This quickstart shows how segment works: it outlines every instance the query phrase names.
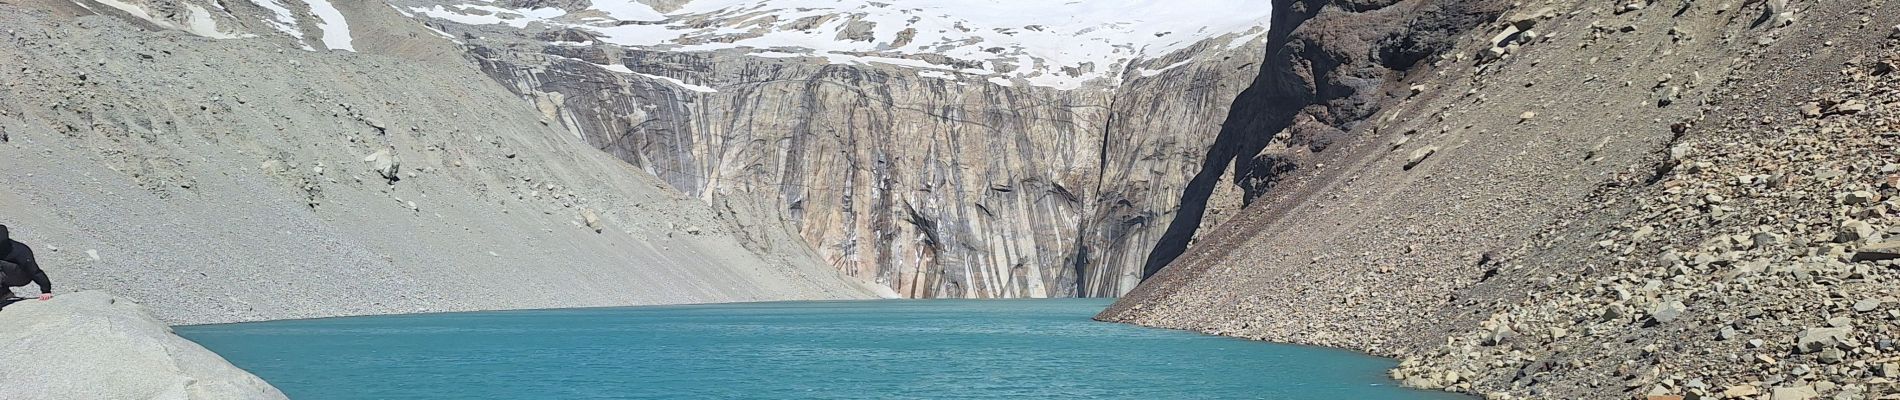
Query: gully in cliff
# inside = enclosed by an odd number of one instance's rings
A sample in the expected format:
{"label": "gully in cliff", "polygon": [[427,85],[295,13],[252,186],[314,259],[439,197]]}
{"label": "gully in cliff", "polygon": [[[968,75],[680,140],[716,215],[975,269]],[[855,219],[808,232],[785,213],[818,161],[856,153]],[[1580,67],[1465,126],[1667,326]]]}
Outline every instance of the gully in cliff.
{"label": "gully in cliff", "polygon": [[0,304],[13,299],[12,288],[34,283],[40,288],[39,300],[44,301],[52,298],[52,288],[49,278],[37,263],[30,247],[17,241],[12,240],[5,225],[0,225],[0,288],[5,288],[5,292],[0,294]]}

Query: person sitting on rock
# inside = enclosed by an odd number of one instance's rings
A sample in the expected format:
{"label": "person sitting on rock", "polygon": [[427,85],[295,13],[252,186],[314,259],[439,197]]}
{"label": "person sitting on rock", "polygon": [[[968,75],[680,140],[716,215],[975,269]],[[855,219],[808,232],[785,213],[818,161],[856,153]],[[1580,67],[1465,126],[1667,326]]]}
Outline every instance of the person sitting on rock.
{"label": "person sitting on rock", "polygon": [[37,297],[43,301],[53,298],[50,280],[37,263],[30,247],[17,241],[11,240],[6,225],[0,225],[0,291],[0,301],[14,297],[13,287],[25,286],[29,282],[34,283],[40,288],[41,294]]}

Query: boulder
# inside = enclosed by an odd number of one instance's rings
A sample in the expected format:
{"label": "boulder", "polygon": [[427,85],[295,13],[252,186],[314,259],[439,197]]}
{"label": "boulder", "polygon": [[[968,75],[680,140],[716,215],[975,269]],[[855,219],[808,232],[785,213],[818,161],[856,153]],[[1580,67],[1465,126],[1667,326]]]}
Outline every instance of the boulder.
{"label": "boulder", "polygon": [[1520,11],[1509,16],[1506,20],[1512,26],[1522,30],[1528,30],[1533,28],[1539,20],[1553,18],[1559,14],[1554,7],[1544,7],[1532,12],[1524,12]]}
{"label": "boulder", "polygon": [[1493,36],[1491,43],[1496,47],[1500,48],[1505,47],[1516,42],[1517,38],[1521,36],[1522,30],[1515,25],[1507,25],[1505,29]]}
{"label": "boulder", "polygon": [[1875,200],[1876,195],[1867,191],[1852,191],[1840,194],[1837,197],[1842,204],[1851,205],[1861,205],[1870,203]]}
{"label": "boulder", "polygon": [[1865,299],[1858,301],[1853,305],[1853,309],[1858,312],[1868,312],[1876,310],[1882,305],[1883,301],[1879,299]]}
{"label": "boulder", "polygon": [[285,395],[259,378],[236,367],[200,345],[173,334],[170,328],[150,315],[143,306],[100,292],[81,292],[60,295],[49,301],[28,300],[0,307],[0,353],[0,392],[11,398],[88,399],[286,399]]}
{"label": "boulder", "polygon": [[376,173],[388,181],[392,183],[400,180],[400,160],[388,149],[383,149],[364,157],[363,161],[369,164],[371,171]]}
{"label": "boulder", "polygon": [[1418,149],[1411,153],[1406,164],[1405,163],[1404,169],[1409,170],[1415,167],[1434,154],[1440,149],[1436,146],[1426,146]]}
{"label": "boulder", "polygon": [[1847,243],[1865,240],[1873,239],[1878,233],[1871,225],[1863,221],[1855,220],[1848,220],[1840,225],[1836,238],[1836,242]]}
{"label": "boulder", "polygon": [[1873,243],[1862,246],[1853,254],[1852,259],[1855,261],[1873,261],[1888,260],[1900,258],[1900,241],[1890,241],[1886,242]]}
{"label": "boulder", "polygon": [[587,227],[598,233],[604,230],[601,220],[596,211],[590,208],[581,208],[581,216]]}
{"label": "boulder", "polygon": [[1516,332],[1507,327],[1500,327],[1484,334],[1481,339],[1481,345],[1488,346],[1494,346],[1508,343],[1518,336]]}
{"label": "boulder", "polygon": [[1855,100],[1851,100],[1838,104],[1831,108],[1828,112],[1830,114],[1851,115],[1866,111],[1868,107],[1866,103]]}
{"label": "boulder", "polygon": [[1687,308],[1681,301],[1671,300],[1659,303],[1651,309],[1649,313],[1651,318],[1658,323],[1670,323],[1680,318]]}
{"label": "boulder", "polygon": [[1842,342],[1851,337],[1852,327],[1830,327],[1828,328],[1808,328],[1799,333],[1796,338],[1796,351],[1802,353],[1812,353],[1821,351],[1825,349],[1839,347]]}

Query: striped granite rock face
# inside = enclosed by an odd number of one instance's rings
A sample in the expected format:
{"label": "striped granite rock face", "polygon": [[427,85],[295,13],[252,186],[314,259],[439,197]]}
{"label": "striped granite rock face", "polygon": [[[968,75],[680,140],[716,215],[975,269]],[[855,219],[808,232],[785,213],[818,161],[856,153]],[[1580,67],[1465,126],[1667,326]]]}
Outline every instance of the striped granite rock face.
{"label": "striped granite rock face", "polygon": [[[1139,282],[1144,261],[1175,214],[1187,181],[1196,175],[1234,99],[1257,76],[1265,26],[1226,33],[1210,32],[1152,54],[1131,50],[1090,63],[1026,52],[1033,63],[959,58],[957,54],[730,47],[685,52],[686,45],[615,45],[612,27],[571,21],[599,12],[574,3],[523,4],[517,13],[496,12],[502,22],[486,24],[429,10],[457,9],[453,4],[397,2],[398,7],[459,38],[488,74],[538,105],[548,121],[656,175],[675,188],[727,210],[787,223],[830,264],[853,276],[887,286],[903,297],[1025,297],[1116,296]],[[840,40],[867,35],[875,42],[883,30],[842,24],[817,24],[814,33],[836,26]],[[697,26],[749,26],[714,14],[690,16]],[[642,24],[670,24],[687,17],[674,16]],[[1007,55],[1022,48],[1002,43],[996,50]],[[568,9],[565,17],[546,19],[557,7]]]}

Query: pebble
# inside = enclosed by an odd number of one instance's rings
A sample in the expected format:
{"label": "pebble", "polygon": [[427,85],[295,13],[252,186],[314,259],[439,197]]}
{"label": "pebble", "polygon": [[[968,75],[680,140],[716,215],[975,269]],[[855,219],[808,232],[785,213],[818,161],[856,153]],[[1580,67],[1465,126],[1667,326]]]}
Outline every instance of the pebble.
{"label": "pebble", "polygon": [[1858,312],[1868,312],[1876,310],[1882,305],[1883,301],[1879,299],[1865,299],[1858,301],[1853,305],[1853,309]]}

